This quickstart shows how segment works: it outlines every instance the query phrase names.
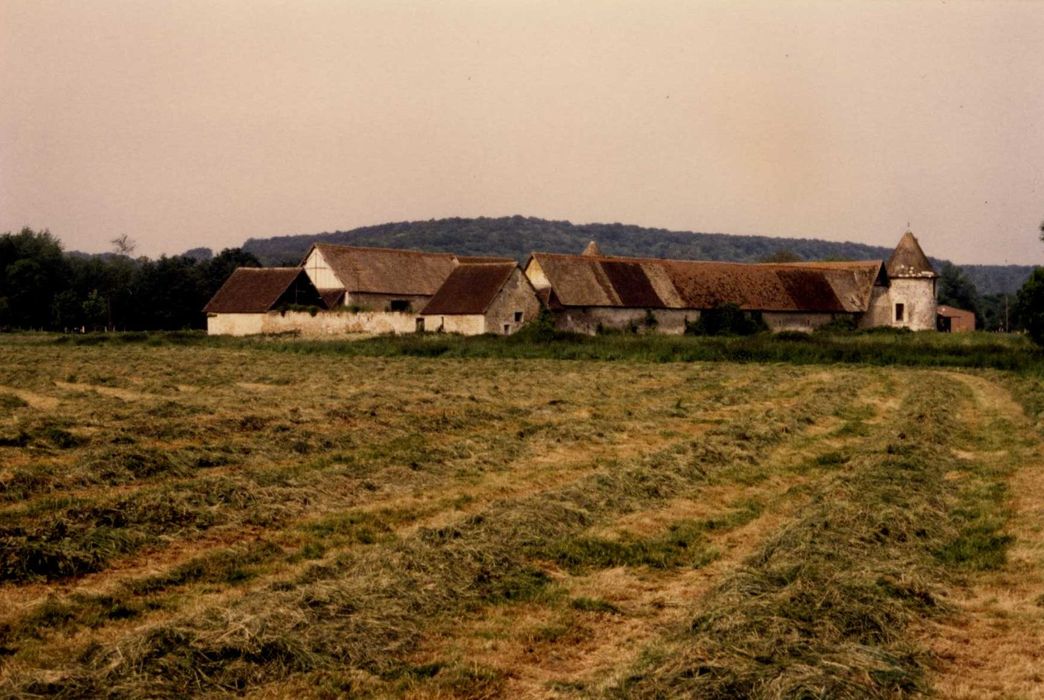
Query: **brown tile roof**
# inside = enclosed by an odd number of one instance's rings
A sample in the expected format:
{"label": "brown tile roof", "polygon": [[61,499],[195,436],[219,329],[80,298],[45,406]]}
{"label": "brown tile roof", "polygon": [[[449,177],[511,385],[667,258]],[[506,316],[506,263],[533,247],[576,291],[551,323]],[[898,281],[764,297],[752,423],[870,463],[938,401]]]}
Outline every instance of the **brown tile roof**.
{"label": "brown tile roof", "polygon": [[599,306],[604,307],[704,309],[729,302],[747,310],[784,311],[857,312],[867,310],[874,284],[882,278],[881,262],[798,264],[752,264],[631,258],[618,258],[535,253],[531,256],[544,272],[560,303],[566,306]]}
{"label": "brown tile roof", "polygon": [[[458,263],[471,262],[470,258],[449,253],[434,253],[397,249],[358,247],[319,243],[314,246],[318,250],[349,293],[399,294],[406,295],[433,295]],[[488,260],[507,261],[503,258],[476,258],[484,261]]]}
{"label": "brown tile roof", "polygon": [[322,301],[303,268],[250,268],[240,267],[234,271],[204,308],[204,313],[265,313],[281,303],[314,303],[319,306]]}
{"label": "brown tile roof", "polygon": [[887,262],[886,266],[888,273],[891,277],[937,277],[936,272],[921,248],[916,238],[911,231],[907,231],[903,236]]}
{"label": "brown tile roof", "polygon": [[423,315],[484,314],[517,267],[517,263],[513,261],[490,263],[462,263],[454,269],[420,313]]}

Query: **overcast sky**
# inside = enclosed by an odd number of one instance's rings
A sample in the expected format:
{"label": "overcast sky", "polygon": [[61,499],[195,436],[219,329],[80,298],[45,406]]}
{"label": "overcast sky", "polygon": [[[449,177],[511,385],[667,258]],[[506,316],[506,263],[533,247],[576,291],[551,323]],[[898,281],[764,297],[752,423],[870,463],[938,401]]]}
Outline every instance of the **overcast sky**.
{"label": "overcast sky", "polygon": [[204,246],[218,250],[255,237],[334,230],[392,221],[461,216],[526,215],[583,222],[619,222],[681,230],[824,238],[894,246],[909,222],[929,254],[962,262],[1044,264],[1037,230],[1044,213],[1044,2],[637,2],[537,0],[320,2],[224,1],[0,0],[0,231],[47,227],[71,249],[102,252],[116,235],[127,234],[150,256]]}

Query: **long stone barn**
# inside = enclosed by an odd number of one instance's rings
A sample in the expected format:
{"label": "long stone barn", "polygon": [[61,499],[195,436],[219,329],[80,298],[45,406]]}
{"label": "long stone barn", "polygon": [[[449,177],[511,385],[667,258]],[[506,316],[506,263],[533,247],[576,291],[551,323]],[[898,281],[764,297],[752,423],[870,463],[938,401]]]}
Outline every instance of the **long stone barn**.
{"label": "long stone barn", "polygon": [[687,323],[696,323],[703,311],[731,304],[745,312],[759,314],[771,331],[809,331],[839,319],[849,319],[857,327],[893,326],[925,331],[936,327],[935,272],[912,233],[906,232],[887,263],[880,260],[848,262],[770,263],[759,264],[614,257],[603,255],[594,241],[581,255],[532,253],[524,271],[554,315],[559,330],[591,334],[603,329],[617,330],[649,328],[662,333],[683,334]]}

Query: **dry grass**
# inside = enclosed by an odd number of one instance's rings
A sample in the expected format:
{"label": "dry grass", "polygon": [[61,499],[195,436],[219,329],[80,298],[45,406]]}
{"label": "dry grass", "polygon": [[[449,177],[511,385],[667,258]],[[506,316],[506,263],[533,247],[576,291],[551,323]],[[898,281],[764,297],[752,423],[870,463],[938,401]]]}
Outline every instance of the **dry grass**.
{"label": "dry grass", "polygon": [[[918,507],[954,561],[978,552],[983,524],[950,516],[970,502],[992,509],[988,486],[1006,480],[1001,453],[977,437],[943,450],[931,438],[958,429],[908,395],[913,384],[954,405],[967,401],[931,372],[771,365],[598,363],[554,360],[381,358],[275,353],[241,344],[188,347],[33,345],[29,355],[17,338],[0,346],[0,430],[0,664],[0,694],[157,696],[235,692],[255,696],[540,697],[671,692],[689,685],[664,682],[705,646],[685,632],[694,618],[730,619],[737,627],[752,610],[732,595],[737,581],[750,581],[752,563],[801,543],[810,519],[842,516],[859,528],[859,498],[893,498],[892,491],[845,491],[895,458],[884,450],[903,429],[930,460],[904,466],[930,487]],[[964,564],[922,560],[905,553],[916,587],[962,607],[950,569],[970,577]],[[880,623],[894,627],[879,644],[916,646],[904,627],[925,611],[905,609],[881,612]],[[1031,559],[1032,524],[1026,524],[1012,552],[1012,567]],[[874,572],[874,558],[896,552],[872,542],[852,548]],[[902,422],[912,410],[932,427],[923,437]],[[862,691],[900,694],[906,686],[885,680]],[[996,428],[973,423],[970,411],[959,416],[977,436]],[[926,655],[911,654],[907,670],[916,676]]]}
{"label": "dry grass", "polygon": [[927,643],[939,659],[931,680],[941,695],[954,698],[1044,698],[1044,477],[1044,453],[1024,412],[997,384],[975,377],[960,376],[974,391],[975,401],[963,414],[965,422],[978,428],[978,440],[968,449],[957,451],[960,459],[980,463],[988,469],[1012,473],[1010,495],[1011,517],[1005,531],[1014,538],[1006,563],[997,570],[971,572],[953,589],[954,614],[926,628]]}

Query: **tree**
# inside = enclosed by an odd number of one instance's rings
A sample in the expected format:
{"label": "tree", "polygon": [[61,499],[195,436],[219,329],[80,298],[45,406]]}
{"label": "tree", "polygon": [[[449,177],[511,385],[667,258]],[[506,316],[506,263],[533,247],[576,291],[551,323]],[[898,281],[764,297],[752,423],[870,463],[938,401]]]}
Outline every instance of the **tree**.
{"label": "tree", "polygon": [[1015,314],[1020,324],[1024,327],[1031,338],[1039,345],[1044,346],[1044,268],[1038,267],[1018,292],[1015,307]]}
{"label": "tree", "polygon": [[110,241],[113,247],[113,252],[118,255],[130,257],[133,253],[137,246],[136,242],[129,238],[128,234],[123,234]]}
{"label": "tree", "polygon": [[982,324],[981,302],[976,286],[964,273],[959,267],[947,262],[943,265],[939,279],[938,294],[938,303],[974,312],[978,323],[981,328]]}
{"label": "tree", "polygon": [[67,286],[68,266],[59,241],[46,230],[38,232],[26,227],[16,234],[8,232],[0,236],[0,325],[25,328],[52,328],[55,297]]}
{"label": "tree", "polygon": [[803,258],[788,248],[781,248],[769,255],[761,258],[759,262],[768,263],[786,263],[801,262]]}
{"label": "tree", "polygon": [[254,255],[240,248],[223,249],[219,254],[200,265],[203,289],[204,302],[210,299],[213,295],[228,278],[237,267],[260,267],[261,263]]}

